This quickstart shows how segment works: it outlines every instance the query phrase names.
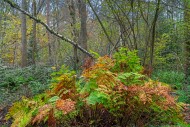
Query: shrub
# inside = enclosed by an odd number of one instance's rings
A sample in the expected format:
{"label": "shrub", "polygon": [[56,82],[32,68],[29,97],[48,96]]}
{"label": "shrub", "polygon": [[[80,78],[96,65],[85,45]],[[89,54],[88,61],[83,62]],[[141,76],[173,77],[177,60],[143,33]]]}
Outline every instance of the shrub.
{"label": "shrub", "polygon": [[[90,67],[84,70],[80,78],[77,80],[74,72],[68,70],[63,66],[60,71],[52,74],[53,77],[51,86],[49,90],[43,94],[35,96],[34,98],[29,99],[23,98],[21,102],[16,102],[10,109],[6,119],[13,118],[13,122],[12,126],[16,125],[22,126],[42,124],[43,122],[49,126],[53,126],[61,124],[67,126],[144,126],[156,125],[159,126],[168,124],[173,125],[181,124],[185,125],[181,113],[181,104],[176,103],[176,99],[169,94],[172,89],[167,84],[151,80],[147,78],[141,78],[145,76],[140,74],[142,68],[139,63],[139,59],[135,55],[135,52],[121,49],[120,52],[123,55],[117,56],[114,60],[107,56],[99,57],[95,63]],[[118,61],[120,56],[125,58],[125,51],[129,54],[133,54],[136,58],[135,59],[129,59]],[[132,69],[132,67],[136,66],[138,67]],[[131,60],[134,62],[128,62]]]}

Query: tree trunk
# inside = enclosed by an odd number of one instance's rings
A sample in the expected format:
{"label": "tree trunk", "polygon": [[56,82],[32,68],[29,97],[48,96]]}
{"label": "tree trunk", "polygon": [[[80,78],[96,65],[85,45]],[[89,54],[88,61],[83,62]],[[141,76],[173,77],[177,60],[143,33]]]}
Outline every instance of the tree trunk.
{"label": "tree trunk", "polygon": [[[51,47],[50,34],[48,30],[47,32],[48,42],[48,47],[49,59],[49,63],[51,66],[53,61],[52,60],[52,53],[51,49],[52,51]],[[50,0],[46,0],[46,7],[47,5],[46,9],[47,17],[46,15],[47,24],[50,28]]]}
{"label": "tree trunk", "polygon": [[150,64],[149,65],[151,69],[153,66],[154,51],[155,39],[156,25],[159,13],[160,8],[160,4],[161,0],[157,0],[156,10],[155,14],[152,24],[151,28],[152,26],[152,31],[151,36],[152,34],[151,38],[150,49]]}
{"label": "tree trunk", "polygon": [[[22,42],[21,56],[22,54],[21,61],[21,65],[22,67],[26,67],[27,65],[27,42],[26,31],[27,33],[26,24],[26,16],[23,12],[21,15],[21,31],[22,37],[21,42],[22,40],[21,44]],[[26,4],[26,0],[22,0],[22,6],[23,10],[27,10]]]}
{"label": "tree trunk", "polygon": [[[37,21],[33,20],[32,32],[31,45],[31,50],[32,48],[31,55],[32,58],[31,59],[31,63],[33,66],[36,62],[36,58],[37,52],[35,51],[37,51],[36,47],[37,49],[36,38],[36,22]],[[33,16],[37,17],[35,16],[37,16],[36,4],[36,0],[33,0]]]}
{"label": "tree trunk", "polygon": [[[74,2],[73,0],[68,0],[70,1],[69,4],[69,8],[70,14],[72,21],[71,22],[71,26],[73,30],[72,31],[73,41],[76,42],[77,42],[78,34],[78,32],[76,28],[76,11],[75,7]],[[74,54],[73,59],[74,57],[74,67],[73,67],[75,71],[77,70],[78,56],[77,51],[77,47],[75,46],[73,46]]]}
{"label": "tree trunk", "polygon": [[[86,4],[85,0],[78,0],[79,6],[79,13],[81,21],[80,34],[79,39],[79,43],[83,49],[84,48],[86,51],[87,49],[87,17]],[[86,60],[84,59],[88,56],[87,55],[83,53],[82,56],[82,60]]]}
{"label": "tree trunk", "polygon": [[[59,63],[59,58],[60,46],[60,42],[59,38],[56,37],[55,41],[56,39],[55,43],[56,41],[55,46],[56,50],[55,51],[55,63],[54,63],[56,66],[57,67]],[[56,19],[56,25],[57,33],[59,33],[59,29],[60,25],[59,16],[60,12],[59,11],[59,0],[56,0],[56,16],[55,21]]]}
{"label": "tree trunk", "polygon": [[188,86],[186,86],[190,84],[190,13],[188,9],[190,6],[190,1],[188,0],[184,0],[184,8],[185,6],[184,14],[185,30],[185,42],[184,47],[185,45],[184,49],[185,61],[184,65],[185,81],[184,89],[186,92],[187,94],[188,90]]}

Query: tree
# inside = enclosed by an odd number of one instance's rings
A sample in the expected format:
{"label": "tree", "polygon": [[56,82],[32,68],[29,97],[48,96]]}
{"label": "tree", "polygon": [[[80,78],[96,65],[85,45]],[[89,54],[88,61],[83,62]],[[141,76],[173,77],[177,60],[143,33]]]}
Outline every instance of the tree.
{"label": "tree", "polygon": [[[22,67],[26,67],[27,65],[27,39],[26,34],[27,30],[26,25],[26,15],[23,13],[21,13],[21,31],[22,37],[21,42],[22,40],[21,44],[22,42],[22,47],[21,51],[22,55],[21,65]],[[27,6],[26,0],[22,0],[22,9],[26,11],[27,9],[26,5]]]}
{"label": "tree", "polygon": [[[32,65],[34,65],[36,62],[37,48],[37,44],[36,40],[37,42],[36,35],[36,22],[37,21],[33,20],[32,30],[31,37],[29,43],[30,49],[29,47],[28,62]],[[32,2],[33,16],[36,17],[37,15],[37,13],[36,0],[33,0]]]}
{"label": "tree", "polygon": [[[167,63],[172,62],[178,63],[182,57],[182,49],[180,43],[182,43],[183,39],[180,35],[184,35],[184,29],[179,26],[183,20],[183,4],[174,0],[167,0],[163,1],[159,0],[131,0],[127,2],[124,0],[69,0],[62,1],[58,0],[53,1],[49,0],[36,0],[37,5],[37,14],[35,17],[34,12],[35,8],[30,6],[36,1],[30,0],[28,4],[29,8],[27,12],[19,9],[20,1],[2,0],[8,3],[13,7],[26,14],[29,18],[27,23],[28,29],[27,35],[31,38],[29,41],[33,39],[36,35],[38,44],[37,48],[38,56],[38,63],[44,63],[48,61],[52,64],[56,63],[56,65],[66,64],[71,65],[75,68],[73,64],[78,62],[77,56],[82,60],[86,57],[78,50],[80,50],[85,54],[90,55],[87,49],[97,52],[102,55],[108,54],[109,55],[115,52],[120,47],[126,47],[130,50],[138,50],[138,54],[141,58],[141,64],[152,66],[155,68],[160,67],[168,67],[175,68],[175,66]],[[8,36],[9,40],[1,40],[10,45],[11,50],[9,51],[3,51],[10,56],[10,52],[12,53],[11,59],[13,55],[13,45],[11,45],[12,40]],[[46,29],[37,26],[37,32],[35,35],[35,27],[29,27],[35,23],[39,23],[45,27]],[[165,60],[165,65],[163,66],[160,63],[162,57],[167,57],[168,54],[172,55]],[[10,15],[3,16],[10,22],[9,20],[15,9],[10,8]],[[32,49],[33,57],[33,62],[35,57],[34,49]],[[41,11],[38,15],[39,11],[38,6],[41,6]],[[73,45],[71,46],[64,42],[68,42]],[[68,38],[62,35],[63,33],[70,38]],[[6,21],[2,21],[2,24],[6,24]],[[178,69],[182,69],[181,63],[180,65]],[[3,29],[1,35],[3,39]],[[17,42],[21,38],[16,38]],[[6,33],[9,33],[13,30],[10,30]],[[30,19],[36,20],[32,22]],[[18,42],[16,46],[20,46]],[[16,58],[20,60],[20,56]],[[165,47],[158,47],[163,45]],[[68,3],[69,7],[65,4]]]}
{"label": "tree", "polygon": [[184,70],[185,76],[185,84],[184,89],[187,93],[188,89],[187,91],[187,85],[190,85],[190,11],[188,9],[190,6],[190,1],[188,0],[184,0],[184,8],[185,6],[184,14],[185,30],[185,46],[184,48],[185,52],[184,50],[185,56]]}
{"label": "tree", "polygon": [[[50,40],[50,35],[49,31],[47,31],[48,41],[48,50],[49,56],[49,60],[50,66],[53,62],[52,57],[52,51],[51,40],[50,42],[51,38]],[[46,11],[47,17],[46,15],[47,24],[50,28],[50,0],[46,0]]]}
{"label": "tree", "polygon": [[[69,0],[68,2],[69,6],[69,8],[71,19],[72,20],[71,23],[72,31],[73,41],[76,42],[77,42],[78,36],[78,32],[76,26],[76,11],[75,4],[73,0]],[[78,59],[77,47],[75,46],[73,46],[74,56],[73,55],[74,61],[74,70],[77,70],[77,64],[79,60]]]}
{"label": "tree", "polygon": [[[78,0],[79,8],[79,12],[81,24],[80,30],[79,43],[83,49],[84,48],[86,51],[87,49],[87,15],[86,4],[85,0]],[[82,54],[82,60],[83,60],[87,57],[86,54]]]}
{"label": "tree", "polygon": [[157,2],[155,14],[152,22],[152,27],[151,25],[152,30],[151,33],[152,31],[151,35],[152,33],[151,41],[150,46],[151,44],[150,49],[150,62],[149,67],[152,68],[153,66],[154,51],[155,46],[154,48],[155,44],[155,39],[156,25],[158,19],[160,7],[160,4],[161,0],[157,0]]}
{"label": "tree", "polygon": [[87,0],[88,3],[96,17],[102,28],[102,29],[104,32],[110,44],[111,43],[113,47],[114,45],[114,49],[115,48],[114,44],[108,34],[105,28],[98,15],[92,5],[90,1],[91,0]]}

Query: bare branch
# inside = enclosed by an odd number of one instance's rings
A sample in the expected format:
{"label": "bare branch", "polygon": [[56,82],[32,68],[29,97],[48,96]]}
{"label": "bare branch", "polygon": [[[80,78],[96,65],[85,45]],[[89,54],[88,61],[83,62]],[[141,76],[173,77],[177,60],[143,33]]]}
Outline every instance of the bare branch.
{"label": "bare branch", "polygon": [[87,0],[87,1],[95,15],[103,30],[110,44],[111,43],[113,47],[114,45],[114,44],[108,34],[103,24],[98,16],[91,3],[90,0]]}
{"label": "bare branch", "polygon": [[29,17],[34,20],[38,23],[42,25],[52,34],[65,41],[73,45],[74,46],[75,46],[84,53],[88,55],[89,57],[93,57],[91,53],[90,53],[79,45],[70,39],[65,37],[62,35],[56,32],[52,29],[45,23],[36,17],[33,16],[29,13],[20,8],[17,4],[14,3],[9,0],[4,0],[4,2],[8,3],[10,6],[18,10]]}

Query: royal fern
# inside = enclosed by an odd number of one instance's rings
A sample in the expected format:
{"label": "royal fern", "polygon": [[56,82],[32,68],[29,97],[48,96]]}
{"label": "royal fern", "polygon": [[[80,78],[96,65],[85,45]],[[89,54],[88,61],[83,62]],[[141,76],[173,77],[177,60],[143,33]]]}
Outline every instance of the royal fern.
{"label": "royal fern", "polygon": [[69,126],[77,125],[82,126],[110,126],[114,125],[123,126],[150,126],[156,123],[157,125],[172,124],[184,123],[181,114],[181,104],[176,103],[176,99],[169,94],[172,90],[169,85],[156,81],[151,80],[144,75],[142,75],[142,67],[135,51],[129,51],[123,48],[111,58],[108,56],[100,57],[95,61],[88,60],[80,77],[77,81],[74,71],[70,71],[63,65],[60,71],[52,73],[52,83],[50,89],[43,94],[34,97],[30,99],[24,98],[19,102],[15,102],[11,108],[10,108],[6,118],[8,119],[13,118],[12,127],[17,127],[34,126],[39,124],[46,125],[49,127],[57,126],[57,124],[65,123]]}

